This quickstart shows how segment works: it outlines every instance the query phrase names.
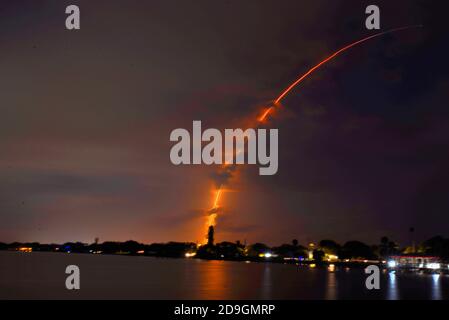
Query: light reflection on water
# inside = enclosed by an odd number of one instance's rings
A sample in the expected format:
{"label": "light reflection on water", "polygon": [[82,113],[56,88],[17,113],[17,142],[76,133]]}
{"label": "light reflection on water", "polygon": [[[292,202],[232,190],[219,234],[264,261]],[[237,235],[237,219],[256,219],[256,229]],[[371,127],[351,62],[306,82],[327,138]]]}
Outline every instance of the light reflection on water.
{"label": "light reflection on water", "polygon": [[208,261],[208,267],[202,269],[204,270],[201,276],[199,277],[200,281],[199,287],[202,289],[200,295],[204,296],[203,300],[204,299],[226,299],[226,291],[228,290],[228,286],[231,285],[227,277],[228,273],[224,267],[222,261]]}
{"label": "light reflection on water", "polygon": [[336,300],[337,298],[337,281],[336,274],[334,271],[330,271],[329,269],[329,271],[327,274],[327,281],[325,299],[328,300]]}
{"label": "light reflection on water", "polygon": [[361,268],[342,268],[333,266],[329,268],[286,265],[267,263],[243,263],[219,261],[204,261],[199,264],[201,268],[197,277],[201,280],[198,287],[191,289],[196,293],[191,297],[202,299],[324,299],[328,300],[349,299],[385,299],[389,300],[410,299],[430,299],[437,300],[444,299],[442,287],[443,279],[448,286],[449,275],[411,274],[407,274],[392,272],[381,272],[381,290],[366,290],[365,281],[367,276]]}
{"label": "light reflection on water", "polygon": [[[388,273],[388,286],[386,299],[391,300],[396,300],[403,299],[401,293],[407,297],[404,298],[410,298],[414,299],[416,298],[423,299],[440,300],[444,299],[442,289],[443,284],[442,283],[445,278],[447,286],[447,275],[433,274],[426,274],[420,273],[399,275],[394,271]],[[421,293],[416,297],[413,296],[413,290]],[[406,282],[406,287],[401,288],[401,281]]]}
{"label": "light reflection on water", "polygon": [[388,273],[388,284],[387,299],[390,300],[398,300],[399,298],[398,292],[398,288],[396,272],[394,271]]}
{"label": "light reflection on water", "polygon": [[431,289],[432,295],[432,300],[441,300],[442,298],[441,285],[440,276],[439,274],[435,274],[433,275],[432,276],[432,291]]}
{"label": "light reflection on water", "polygon": [[272,283],[273,281],[271,277],[271,264],[265,264],[263,274],[262,283],[261,290],[262,288],[261,298],[264,299],[270,299],[270,298],[272,294],[271,289],[272,291]]}
{"label": "light reflection on water", "polygon": [[[0,298],[23,298],[27,299],[42,298],[54,299],[61,298],[71,298],[70,292],[60,285],[60,278],[53,276],[69,264],[78,264],[83,266],[84,289],[79,292],[79,299],[293,299],[297,300],[316,299],[391,299],[449,299],[449,275],[445,274],[441,275],[381,272],[381,290],[367,290],[365,284],[367,276],[362,268],[337,267],[333,268],[300,266],[269,263],[252,263],[221,261],[204,261],[196,259],[158,259],[154,258],[86,255],[38,254],[25,255],[8,252],[0,253]],[[19,288],[12,292],[2,288]]]}
{"label": "light reflection on water", "polygon": [[329,268],[286,265],[267,263],[245,263],[218,261],[203,261],[196,265],[200,267],[196,272],[196,277],[200,280],[198,284],[193,284],[191,290],[195,293],[189,298],[200,299],[324,299],[328,300],[349,299],[385,299],[389,300],[412,299],[427,299],[438,300],[445,299],[443,285],[449,286],[449,275],[416,274],[410,273],[384,272],[380,273],[381,281],[381,290],[367,290],[365,286],[366,275],[362,268],[342,268],[333,266]]}

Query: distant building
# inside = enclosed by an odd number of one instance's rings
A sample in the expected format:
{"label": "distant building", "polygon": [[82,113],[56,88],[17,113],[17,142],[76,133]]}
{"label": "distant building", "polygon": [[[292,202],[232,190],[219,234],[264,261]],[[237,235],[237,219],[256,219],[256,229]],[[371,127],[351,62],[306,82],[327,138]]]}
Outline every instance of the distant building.
{"label": "distant building", "polygon": [[441,265],[440,258],[436,256],[422,255],[417,254],[413,255],[403,255],[391,256],[389,261],[387,263],[388,268],[393,269],[398,269],[421,270],[441,270]]}

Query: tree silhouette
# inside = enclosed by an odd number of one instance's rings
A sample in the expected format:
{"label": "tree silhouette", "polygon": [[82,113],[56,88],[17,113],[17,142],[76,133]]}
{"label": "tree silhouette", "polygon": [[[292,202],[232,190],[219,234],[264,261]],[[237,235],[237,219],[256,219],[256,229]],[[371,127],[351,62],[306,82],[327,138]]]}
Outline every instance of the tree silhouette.
{"label": "tree silhouette", "polygon": [[364,258],[369,259],[374,257],[374,255],[371,248],[367,245],[359,241],[347,241],[342,248],[342,254],[343,258]]}
{"label": "tree silhouette", "polygon": [[341,247],[339,244],[332,240],[321,240],[319,244],[320,247],[325,253],[329,254],[338,255],[338,251],[339,252]]}
{"label": "tree silhouette", "polygon": [[321,263],[323,260],[325,253],[323,251],[316,249],[314,250],[313,251],[313,258],[316,263]]}

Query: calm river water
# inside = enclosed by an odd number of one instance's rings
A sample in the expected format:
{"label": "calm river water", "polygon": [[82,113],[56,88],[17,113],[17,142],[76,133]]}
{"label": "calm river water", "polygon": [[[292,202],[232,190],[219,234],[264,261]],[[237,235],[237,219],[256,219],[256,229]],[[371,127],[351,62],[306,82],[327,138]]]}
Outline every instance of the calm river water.
{"label": "calm river water", "polygon": [[[345,268],[331,270],[270,263],[253,263],[160,258],[48,253],[21,253],[0,251],[0,299],[191,299],[422,299],[449,299],[449,275],[429,275],[381,273],[381,289],[369,291],[365,287],[365,275],[362,269],[355,268],[351,269]],[[72,264],[79,266],[81,273],[81,290],[69,291],[65,288],[65,267]]]}

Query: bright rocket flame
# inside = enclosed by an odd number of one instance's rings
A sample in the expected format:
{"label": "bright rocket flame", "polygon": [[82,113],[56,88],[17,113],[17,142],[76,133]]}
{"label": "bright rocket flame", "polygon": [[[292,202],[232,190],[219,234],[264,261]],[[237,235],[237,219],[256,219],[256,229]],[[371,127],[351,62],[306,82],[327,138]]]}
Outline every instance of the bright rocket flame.
{"label": "bright rocket flame", "polygon": [[[215,226],[216,224],[217,213],[213,213],[209,214],[207,221],[206,228],[207,230],[209,227],[210,226]],[[204,240],[207,241],[207,239]]]}
{"label": "bright rocket flame", "polygon": [[218,206],[220,198],[222,191],[223,190],[219,189],[216,191],[216,195],[213,208],[216,209],[218,208]]}
{"label": "bright rocket flame", "polygon": [[[335,58],[342,53],[358,45],[370,40],[384,35],[409,29],[414,28],[422,27],[422,25],[416,25],[412,26],[401,27],[378,33],[372,35],[361,39],[350,44],[338,50],[311,68],[305,73],[302,75],[281,93],[274,101],[273,105],[265,109],[261,116],[257,120],[261,123],[265,121],[268,117],[275,107],[278,107],[280,103],[293,89],[314,72],[319,68]],[[216,226],[217,211],[219,208],[219,202],[221,197],[222,191],[220,186],[216,191],[216,193],[213,208],[209,211],[211,212],[208,217],[206,227],[212,226]]]}

